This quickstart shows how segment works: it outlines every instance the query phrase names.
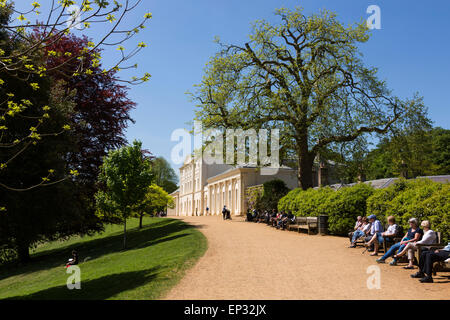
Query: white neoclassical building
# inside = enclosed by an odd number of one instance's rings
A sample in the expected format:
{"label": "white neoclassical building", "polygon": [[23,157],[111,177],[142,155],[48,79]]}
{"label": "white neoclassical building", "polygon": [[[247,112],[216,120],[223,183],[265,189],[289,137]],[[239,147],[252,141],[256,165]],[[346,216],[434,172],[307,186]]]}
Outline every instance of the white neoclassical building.
{"label": "white neoclassical building", "polygon": [[295,170],[287,167],[278,168],[271,174],[261,174],[260,168],[245,166],[234,166],[223,164],[208,164],[201,158],[188,157],[180,169],[180,188],[170,195],[174,198],[175,208],[168,210],[168,215],[186,216],[199,215],[217,215],[221,214],[223,206],[227,206],[233,215],[243,215],[247,210],[247,206],[245,198],[245,191],[247,187],[259,185],[276,178],[283,180],[290,189],[296,188],[298,184]]}

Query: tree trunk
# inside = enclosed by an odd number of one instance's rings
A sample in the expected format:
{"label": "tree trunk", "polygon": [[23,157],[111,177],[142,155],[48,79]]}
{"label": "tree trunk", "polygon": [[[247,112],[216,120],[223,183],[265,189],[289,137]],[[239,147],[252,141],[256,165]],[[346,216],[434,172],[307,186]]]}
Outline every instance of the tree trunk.
{"label": "tree trunk", "polygon": [[139,229],[142,229],[143,223],[143,215],[141,212],[140,216]]}
{"label": "tree trunk", "polygon": [[26,263],[30,261],[29,246],[29,245],[28,241],[20,241],[18,244],[17,248],[17,252],[19,260],[22,263]]}
{"label": "tree trunk", "polygon": [[308,149],[307,135],[306,133],[297,140],[297,155],[298,159],[297,163],[298,167],[297,171],[299,187],[305,190],[313,187],[313,173],[314,155],[311,154]]}
{"label": "tree trunk", "polygon": [[123,245],[123,249],[126,249],[126,218],[124,221],[124,234]]}

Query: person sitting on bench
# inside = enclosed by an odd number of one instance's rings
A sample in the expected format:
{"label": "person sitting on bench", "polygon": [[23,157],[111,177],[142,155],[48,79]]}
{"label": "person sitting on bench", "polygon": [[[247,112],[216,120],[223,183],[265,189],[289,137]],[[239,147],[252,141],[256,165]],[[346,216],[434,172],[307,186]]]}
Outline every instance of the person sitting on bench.
{"label": "person sitting on bench", "polygon": [[[373,241],[374,237],[381,238],[382,237],[381,234],[384,230],[382,225],[380,221],[377,219],[376,215],[370,215],[368,218],[371,225],[370,232],[369,230],[369,234],[365,239],[366,243],[365,246],[371,251],[370,249],[373,244],[374,240]],[[378,253],[378,248],[376,248],[374,252],[370,255],[377,255]],[[380,239],[379,244],[382,240]]]}
{"label": "person sitting on bench", "polygon": [[350,241],[352,241],[353,236],[356,231],[359,230],[362,225],[362,217],[360,216],[358,216],[356,221],[355,223],[354,230],[348,234]]}
{"label": "person sitting on bench", "polygon": [[443,249],[434,251],[430,250],[426,250],[422,252],[420,257],[419,264],[419,272],[410,276],[413,278],[419,278],[421,283],[433,283],[432,272],[433,267],[433,263],[436,262],[445,261],[450,258],[450,241],[447,246]]}
{"label": "person sitting on bench", "polygon": [[407,252],[409,262],[408,266],[404,267],[404,269],[414,269],[413,263],[414,261],[414,253],[417,249],[417,245],[426,245],[430,244],[430,245],[435,243],[437,237],[435,231],[431,230],[431,226],[430,221],[426,220],[422,221],[421,225],[424,231],[424,234],[421,240],[416,242],[412,242],[408,243],[406,247],[400,252],[393,257],[398,258],[404,256]]}
{"label": "person sitting on bench", "polygon": [[362,219],[362,223],[358,229],[351,233],[352,235],[350,248],[355,248],[357,239],[364,236],[368,236],[368,235],[370,231],[371,225],[369,222],[367,217],[363,217]]}
{"label": "person sitting on bench", "polygon": [[271,213],[270,215],[269,211],[266,210],[265,212],[264,221],[267,225],[269,223],[271,218]]}
{"label": "person sitting on bench", "polygon": [[249,222],[253,221],[253,216],[250,212],[250,209],[248,209],[246,214],[247,218],[248,223]]}
{"label": "person sitting on bench", "polygon": [[[418,220],[416,218],[412,218],[409,220],[410,226],[405,236],[403,237],[401,241],[393,245],[381,258],[376,260],[379,263],[384,263],[387,258],[395,255],[396,252],[399,253],[405,248],[408,243],[412,242],[416,242],[421,239],[423,234],[423,230],[419,228]],[[398,258],[394,257],[393,261],[389,264],[393,266],[397,265]]]}
{"label": "person sitting on bench", "polygon": [[278,220],[276,228],[279,229],[285,230],[285,226],[287,222],[287,219],[288,215],[284,212],[282,212]]}
{"label": "person sitting on bench", "polygon": [[386,231],[381,233],[381,236],[374,236],[370,242],[369,240],[369,244],[374,243],[375,250],[373,255],[377,255],[379,247],[384,241],[392,243],[394,242],[392,239],[398,235],[399,228],[397,224],[395,222],[395,217],[391,216],[387,217],[388,225],[389,225]]}

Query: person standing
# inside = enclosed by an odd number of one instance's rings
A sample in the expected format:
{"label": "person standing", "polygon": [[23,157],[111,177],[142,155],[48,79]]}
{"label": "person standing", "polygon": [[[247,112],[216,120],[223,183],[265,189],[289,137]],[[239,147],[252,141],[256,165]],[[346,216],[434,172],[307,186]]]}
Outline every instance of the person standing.
{"label": "person standing", "polygon": [[225,204],[222,211],[223,216],[223,220],[226,220],[227,214],[227,209]]}

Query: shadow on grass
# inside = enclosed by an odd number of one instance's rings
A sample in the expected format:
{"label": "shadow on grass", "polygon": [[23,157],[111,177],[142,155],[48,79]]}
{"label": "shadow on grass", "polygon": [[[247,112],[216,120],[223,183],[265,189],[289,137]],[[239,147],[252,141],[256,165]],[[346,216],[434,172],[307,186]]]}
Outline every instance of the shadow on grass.
{"label": "shadow on grass", "polygon": [[[0,266],[0,280],[20,274],[25,274],[53,268],[64,265],[68,258],[70,258],[72,250],[77,249],[81,264],[87,257],[91,261],[108,254],[123,251],[123,232],[117,232],[103,238],[90,240],[76,243],[59,248],[46,250],[33,255],[31,261],[27,264],[22,266],[10,265]],[[127,231],[127,250],[139,249],[187,236],[189,234],[177,234],[187,229],[191,229],[195,227],[178,220],[170,219],[164,219],[144,226],[140,231],[137,227]]]}
{"label": "shadow on grass", "polygon": [[81,289],[70,290],[65,286],[59,286],[50,288],[27,295],[12,297],[5,299],[8,300],[102,300],[110,298],[118,294],[128,290],[131,290],[144,285],[154,280],[158,274],[159,267],[157,267],[146,270],[114,274],[91,280],[81,282]]}

